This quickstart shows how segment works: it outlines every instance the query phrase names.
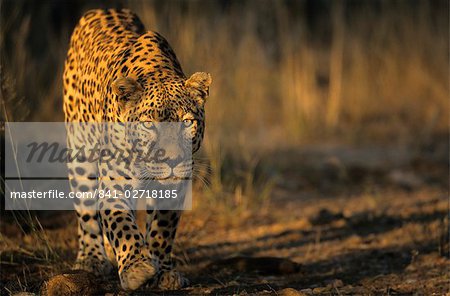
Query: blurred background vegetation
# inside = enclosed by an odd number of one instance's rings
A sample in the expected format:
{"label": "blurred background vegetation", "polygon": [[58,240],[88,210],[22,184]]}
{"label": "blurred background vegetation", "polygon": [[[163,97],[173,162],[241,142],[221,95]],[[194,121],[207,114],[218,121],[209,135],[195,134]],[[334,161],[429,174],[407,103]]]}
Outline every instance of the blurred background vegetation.
{"label": "blurred background vegetation", "polygon": [[[393,293],[431,295],[431,289],[448,288],[448,264],[437,257],[420,257],[433,251],[449,256],[448,208],[449,116],[449,0],[234,0],[138,0],[0,0],[0,121],[63,121],[62,102],[62,72],[71,32],[82,15],[91,8],[129,8],[137,13],[148,29],[160,32],[171,44],[187,76],[197,71],[211,72],[213,82],[206,107],[207,119],[206,137],[197,156],[194,210],[184,213],[175,250],[184,266],[237,254],[285,257],[298,261],[305,268],[298,280],[279,285],[298,288],[316,287],[321,280],[339,278],[357,288],[371,278],[379,283],[378,289],[354,290],[352,286],[348,295]],[[0,210],[0,291],[37,291],[45,279],[72,266],[77,246],[75,214],[50,212],[6,212]],[[200,283],[216,294],[208,282],[228,282],[194,266],[190,274]],[[225,295],[237,294],[248,277],[240,272],[227,285],[237,287],[238,291],[226,290]],[[270,276],[269,283],[277,282]]]}
{"label": "blurred background vegetation", "polygon": [[[224,182],[229,182],[233,197],[238,200],[247,195],[263,196],[270,184],[269,179],[260,160],[269,157],[267,151],[295,150],[305,146],[335,143],[356,146],[404,146],[420,152],[440,142],[448,143],[449,83],[449,48],[448,1],[330,1],[326,0],[282,1],[255,0],[237,1],[162,1],[118,1],[46,1],[1,1],[1,86],[5,109],[1,115],[5,121],[63,121],[61,79],[64,60],[71,32],[84,12],[92,8],[126,7],[136,11],[148,29],[160,32],[173,47],[187,76],[196,71],[208,71],[213,77],[211,96],[207,104],[207,133],[202,153],[209,165],[200,166],[200,177],[217,194],[224,191]],[[255,191],[259,183],[265,186]]]}
{"label": "blurred background vegetation", "polygon": [[397,142],[426,140],[435,133],[445,132],[448,124],[448,1],[442,1],[232,1],[2,1],[1,30],[2,76],[8,79],[17,97],[24,100],[21,117],[15,113],[14,103],[8,104],[10,120],[63,121],[61,102],[61,73],[70,35],[77,21],[87,9],[99,7],[127,7],[137,12],[148,29],[157,31],[167,38],[177,54],[187,75],[195,71],[208,71],[213,74],[214,82],[208,107],[208,135],[226,143],[242,141],[270,146],[296,144],[311,140],[334,140],[380,142]]}

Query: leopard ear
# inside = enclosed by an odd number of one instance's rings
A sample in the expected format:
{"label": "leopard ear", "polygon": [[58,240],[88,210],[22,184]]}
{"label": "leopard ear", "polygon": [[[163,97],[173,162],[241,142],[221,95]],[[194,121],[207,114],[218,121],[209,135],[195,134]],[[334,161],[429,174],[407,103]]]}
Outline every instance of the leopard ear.
{"label": "leopard ear", "polygon": [[132,101],[136,100],[140,98],[144,90],[142,86],[133,78],[129,77],[121,77],[112,82],[111,86],[113,93],[117,95],[121,101]]}
{"label": "leopard ear", "polygon": [[205,103],[206,99],[209,95],[209,87],[212,82],[212,78],[209,73],[201,72],[195,72],[190,78],[185,81],[185,86],[189,93],[189,95],[199,101],[202,105]]}

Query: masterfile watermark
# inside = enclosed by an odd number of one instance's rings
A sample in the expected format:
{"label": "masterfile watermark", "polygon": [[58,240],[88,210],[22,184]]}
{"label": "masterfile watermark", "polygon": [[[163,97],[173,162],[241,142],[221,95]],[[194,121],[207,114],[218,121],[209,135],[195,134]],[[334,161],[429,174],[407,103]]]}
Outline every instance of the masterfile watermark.
{"label": "masterfile watermark", "polygon": [[138,123],[6,123],[5,160],[4,186],[5,190],[5,209],[10,210],[64,210],[73,209],[73,205],[101,205],[101,200],[111,201],[125,199],[132,209],[145,209],[150,206],[155,209],[178,210],[190,208],[191,204],[192,172],[192,131],[180,122],[146,124]]}
{"label": "masterfile watermark", "polygon": [[57,162],[64,163],[76,161],[80,163],[86,162],[89,163],[109,163],[112,165],[119,165],[124,164],[129,168],[132,163],[142,162],[161,161],[166,157],[166,151],[160,148],[155,150],[151,147],[146,151],[140,148],[136,140],[131,143],[132,147],[126,150],[122,149],[114,149],[102,147],[103,146],[97,142],[93,148],[86,148],[86,145],[82,145],[75,149],[71,149],[64,146],[61,147],[60,143],[55,142],[51,143],[43,142],[41,143],[33,142],[27,145],[29,153],[26,159],[27,162],[40,162],[45,161],[49,163],[53,163]]}

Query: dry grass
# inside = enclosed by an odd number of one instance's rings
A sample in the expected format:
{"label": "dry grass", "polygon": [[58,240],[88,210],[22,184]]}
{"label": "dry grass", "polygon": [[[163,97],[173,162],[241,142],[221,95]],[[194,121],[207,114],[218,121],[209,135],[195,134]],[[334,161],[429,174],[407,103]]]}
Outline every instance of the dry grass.
{"label": "dry grass", "polygon": [[[208,106],[208,137],[223,144],[243,140],[246,144],[262,146],[296,145],[298,141],[336,139],[353,142],[416,141],[446,130],[448,110],[448,12],[445,1],[410,3],[406,1],[349,3],[345,1],[323,6],[321,11],[308,9],[308,2],[290,3],[275,1],[246,1],[221,4],[209,1],[192,1],[181,3],[174,1],[121,1],[110,4],[115,7],[119,3],[136,11],[148,28],[161,32],[173,46],[187,73],[203,70],[213,73],[214,82]],[[6,3],[3,10],[1,39],[3,71],[15,80],[18,97],[25,97],[28,107],[34,110],[27,119],[38,120],[61,120],[61,71],[71,27],[75,24],[66,21],[57,29],[48,12],[58,6],[50,2],[40,5],[32,14],[25,1],[18,1],[17,5]],[[80,14],[94,4],[80,5],[76,6]],[[38,25],[42,28],[38,30],[31,28]]]}
{"label": "dry grass", "polygon": [[[270,190],[270,184],[252,191],[241,180],[228,182],[225,174],[236,176],[240,173],[233,160],[246,163],[246,174],[251,174],[251,163],[261,161],[265,151],[297,147],[302,143],[335,141],[354,144],[385,145],[420,145],[447,131],[449,107],[448,100],[448,14],[437,7],[443,3],[421,2],[411,6],[408,2],[363,3],[356,5],[341,1],[327,7],[331,16],[316,15],[321,25],[307,25],[306,2],[288,4],[277,1],[246,1],[222,6],[213,2],[188,2],[183,5],[170,1],[164,4],[157,1],[131,1],[128,5],[138,12],[147,27],[162,33],[173,46],[187,74],[204,70],[212,73],[214,82],[207,108],[207,133],[202,154],[212,162],[212,185],[206,193],[234,205],[245,195],[244,201]],[[247,159],[243,155],[253,155],[253,160]],[[234,195],[223,198],[227,191]]]}
{"label": "dry grass", "polygon": [[[310,27],[305,20],[305,3],[286,5],[276,1],[246,1],[242,4],[233,3],[223,8],[213,3],[191,2],[181,9],[176,1],[157,6],[154,2],[130,2],[130,6],[142,12],[141,17],[148,27],[162,32],[174,47],[187,73],[202,70],[210,71],[214,78],[212,97],[208,105],[208,135],[220,135],[221,142],[236,141],[241,137],[251,145],[293,145],[309,139],[340,138],[353,142],[417,141],[428,137],[435,132],[445,131],[448,123],[448,35],[447,12],[438,9],[439,2],[421,2],[411,6],[409,2],[380,2],[378,7],[373,3],[351,4],[340,2],[332,6],[330,19],[320,19],[322,26]],[[232,139],[223,136],[232,133]],[[170,12],[170,21],[165,20]],[[209,11],[205,15],[199,11]]]}

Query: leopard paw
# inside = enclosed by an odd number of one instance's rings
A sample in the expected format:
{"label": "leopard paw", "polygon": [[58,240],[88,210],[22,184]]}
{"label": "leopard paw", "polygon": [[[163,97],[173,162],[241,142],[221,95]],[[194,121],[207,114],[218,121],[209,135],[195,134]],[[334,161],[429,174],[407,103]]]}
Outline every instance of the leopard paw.
{"label": "leopard paw", "polygon": [[119,274],[121,285],[123,289],[128,291],[132,290],[136,290],[148,281],[155,276],[158,270],[158,266],[155,260],[142,256],[138,257],[124,267]]}
{"label": "leopard paw", "polygon": [[162,290],[176,290],[180,289],[189,285],[189,281],[183,274],[179,272],[174,270],[169,270],[171,271],[163,271],[158,280],[157,287],[158,288]]}

